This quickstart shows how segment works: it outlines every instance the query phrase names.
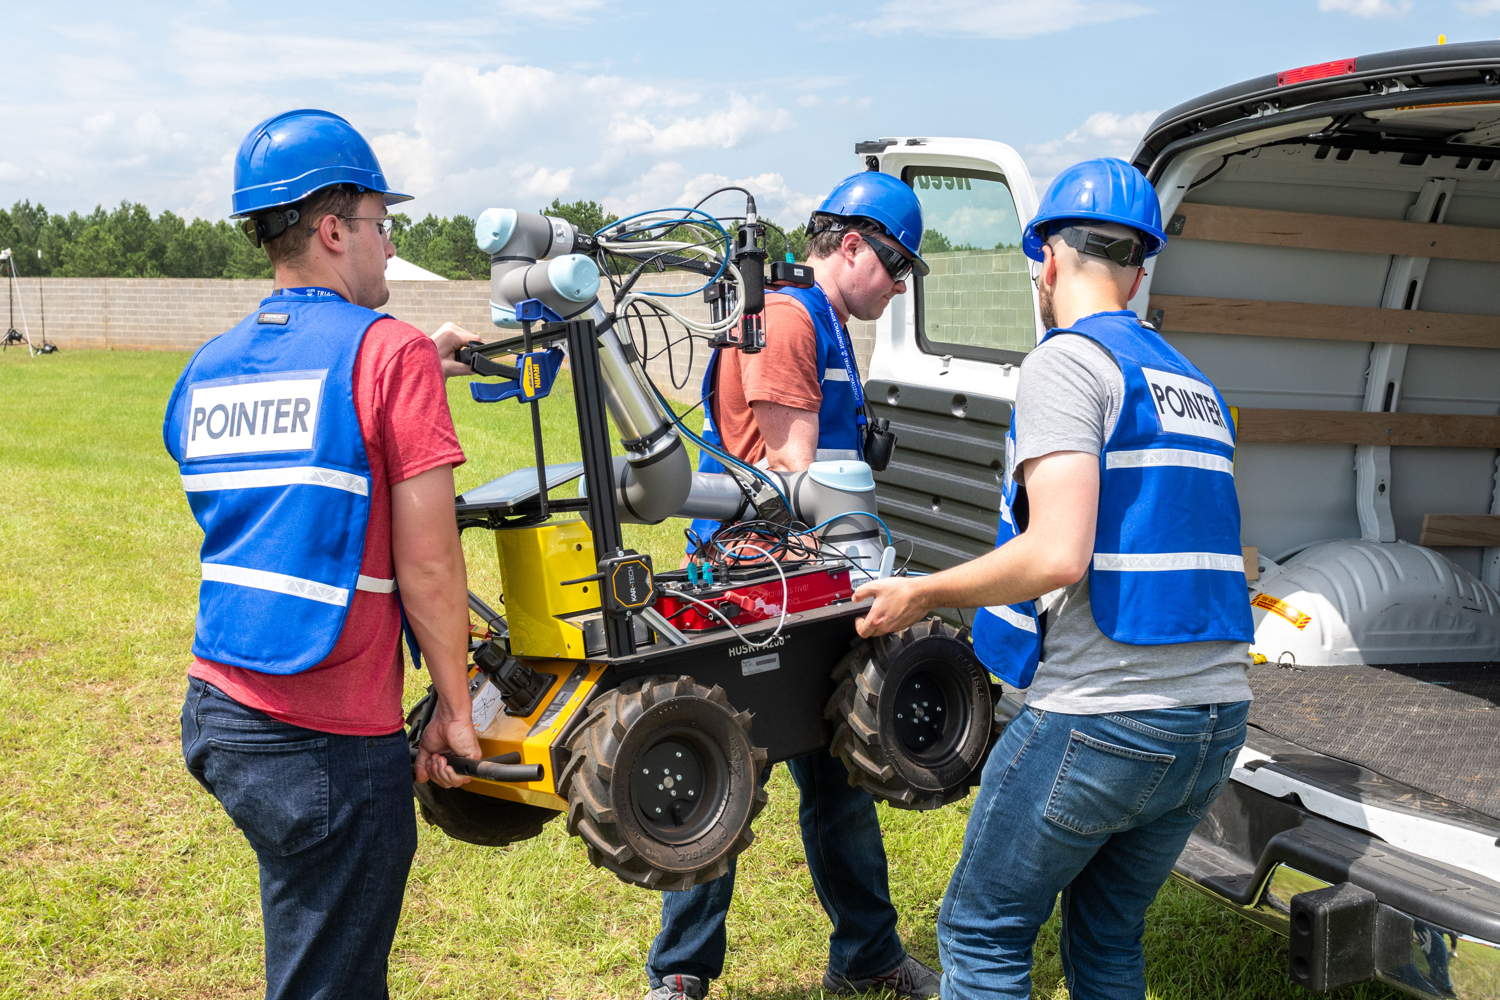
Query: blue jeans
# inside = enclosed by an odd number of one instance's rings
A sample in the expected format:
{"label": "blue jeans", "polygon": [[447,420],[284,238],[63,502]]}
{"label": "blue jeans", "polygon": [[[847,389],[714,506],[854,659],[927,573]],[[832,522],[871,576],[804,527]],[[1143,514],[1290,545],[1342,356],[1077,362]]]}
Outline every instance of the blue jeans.
{"label": "blue jeans", "polygon": [[[824,750],[786,761],[801,794],[799,817],[804,848],[815,892],[834,925],[829,941],[829,972],[853,978],[884,974],[902,963],[907,956],[896,932],[897,914],[890,900],[886,857],[873,799],[868,792],[848,784],[848,773],[841,762]],[[663,893],[662,924],[646,962],[650,987],[658,987],[664,974],[688,974],[708,981],[721,976],[726,952],[725,920],[733,892],[736,868],[733,860],[727,875],[684,891]]]}
{"label": "blue jeans", "polygon": [[378,1000],[387,996],[386,970],[416,839],[409,753],[404,732],[377,737],[331,735],[286,724],[238,703],[203,681],[191,677],[182,713],[182,749],[189,772],[215,796],[249,842],[258,857],[264,931],[267,1000]]}
{"label": "blue jeans", "polygon": [[988,759],[968,825],[963,850],[938,916],[938,942],[944,971],[941,989],[943,1000],[1031,997],[1030,968],[1035,937],[1062,893],[1061,961],[1073,1000],[1138,1000],[1145,996],[1143,936],[1145,913],[1193,830],[1228,778],[1244,739],[1249,702],[1084,716],[1024,709],[1007,727]]}

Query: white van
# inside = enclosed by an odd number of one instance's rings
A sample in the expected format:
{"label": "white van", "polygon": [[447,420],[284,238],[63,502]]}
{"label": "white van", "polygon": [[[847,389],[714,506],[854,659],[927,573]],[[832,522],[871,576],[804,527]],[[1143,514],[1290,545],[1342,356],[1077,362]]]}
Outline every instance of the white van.
{"label": "white van", "polygon": [[[1289,937],[1289,975],[1315,991],[1376,978],[1422,997],[1500,998],[1500,342],[1500,42],[1409,49],[1284,71],[1215,91],[1163,113],[1144,135],[1133,161],[1157,185],[1170,239],[1131,306],[1211,376],[1238,414],[1236,470],[1256,634],[1251,732],[1230,784],[1180,857],[1176,875],[1202,892]],[[1006,144],[971,139],[893,138],[858,144],[864,164],[910,182],[923,203],[932,272],[878,325],[866,396],[899,436],[893,463],[878,477],[880,509],[894,532],[914,541],[912,569],[938,569],[986,551],[993,542],[1004,436],[1022,358],[1042,334],[1019,234],[1039,201],[1023,159]]]}

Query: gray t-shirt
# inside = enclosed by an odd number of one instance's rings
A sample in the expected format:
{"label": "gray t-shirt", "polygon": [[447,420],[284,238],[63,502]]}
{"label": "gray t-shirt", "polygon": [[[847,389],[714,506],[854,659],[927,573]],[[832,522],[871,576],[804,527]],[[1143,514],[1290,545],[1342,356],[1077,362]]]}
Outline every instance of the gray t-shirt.
{"label": "gray t-shirt", "polygon": [[[1117,643],[1103,634],[1096,624],[1089,597],[1089,577],[1044,596],[1037,604],[1048,612],[1043,660],[1026,695],[1027,704],[1040,710],[1072,714],[1095,714],[1241,701],[1252,697],[1247,680],[1248,643],[1219,641],[1147,646]],[[1061,450],[1099,455],[1118,422],[1124,399],[1124,378],[1114,359],[1096,342],[1077,334],[1058,334],[1031,352],[1023,363],[1016,408],[1018,423],[1014,465]]]}

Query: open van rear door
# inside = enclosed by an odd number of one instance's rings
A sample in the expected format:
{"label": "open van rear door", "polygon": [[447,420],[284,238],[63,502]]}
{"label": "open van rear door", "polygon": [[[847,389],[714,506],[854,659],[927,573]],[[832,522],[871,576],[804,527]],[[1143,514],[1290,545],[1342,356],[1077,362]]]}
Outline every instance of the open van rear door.
{"label": "open van rear door", "polygon": [[996,141],[949,138],[898,138],[859,143],[856,148],[868,167],[892,174],[912,186],[922,205],[925,229],[921,252],[932,268],[929,276],[908,278],[908,290],[876,325],[876,340],[865,389],[875,417],[889,419],[898,441],[890,466],[876,477],[880,509],[895,535],[913,542],[907,568],[931,572],[982,554],[993,545],[1004,442],[1022,359],[1042,334],[1028,263],[1020,248],[1021,226],[1035,214],[1038,197],[1026,164],[1014,149]]}

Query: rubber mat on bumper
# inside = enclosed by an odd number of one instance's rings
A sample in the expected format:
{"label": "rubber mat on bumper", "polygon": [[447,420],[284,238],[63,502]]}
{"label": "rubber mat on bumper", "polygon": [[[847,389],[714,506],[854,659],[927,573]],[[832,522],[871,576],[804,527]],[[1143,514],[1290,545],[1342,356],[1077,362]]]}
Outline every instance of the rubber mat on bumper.
{"label": "rubber mat on bumper", "polygon": [[1251,667],[1250,682],[1255,697],[1250,718],[1251,725],[1310,750],[1347,761],[1500,820],[1500,664],[1420,664],[1396,666],[1286,667],[1268,663]]}

